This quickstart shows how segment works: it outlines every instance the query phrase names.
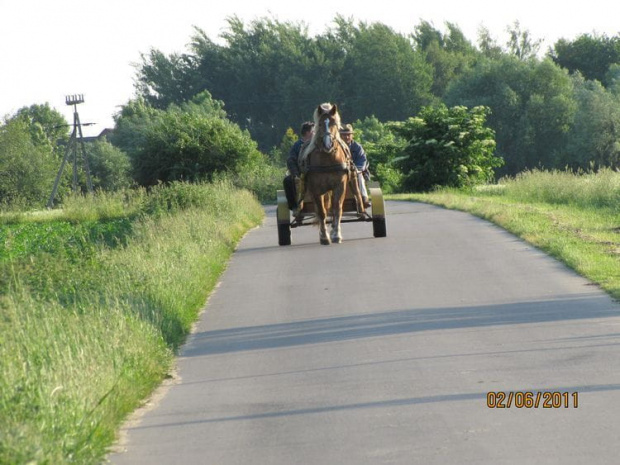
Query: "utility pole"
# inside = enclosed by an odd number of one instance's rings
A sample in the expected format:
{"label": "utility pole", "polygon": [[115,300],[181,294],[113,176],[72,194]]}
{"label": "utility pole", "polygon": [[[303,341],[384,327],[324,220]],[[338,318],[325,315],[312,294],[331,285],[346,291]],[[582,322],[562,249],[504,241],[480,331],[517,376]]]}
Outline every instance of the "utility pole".
{"label": "utility pole", "polygon": [[74,111],[73,130],[62,162],[54,183],[53,189],[51,195],[47,204],[47,208],[52,208],[60,180],[66,164],[72,155],[73,157],[73,180],[72,185],[74,194],[78,191],[78,139],[80,147],[82,159],[84,166],[86,176],[87,186],[89,193],[93,193],[93,188],[88,161],[86,154],[81,125],[77,108],[78,104],[84,103],[84,97],[82,93],[75,95],[70,95],[66,96],[66,105],[73,105]]}

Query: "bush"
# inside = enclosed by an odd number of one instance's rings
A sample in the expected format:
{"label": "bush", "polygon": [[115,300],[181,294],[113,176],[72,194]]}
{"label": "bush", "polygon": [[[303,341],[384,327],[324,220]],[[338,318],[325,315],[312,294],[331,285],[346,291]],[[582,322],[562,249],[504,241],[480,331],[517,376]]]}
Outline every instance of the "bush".
{"label": "bush", "polygon": [[99,189],[107,191],[114,191],[132,186],[132,180],[130,175],[131,165],[128,156],[121,150],[106,141],[96,141],[86,146],[90,170],[95,189]]}
{"label": "bush", "polygon": [[5,207],[17,205],[27,208],[42,208],[51,192],[55,175],[57,171],[56,160],[53,147],[48,143],[37,144],[33,141],[28,123],[21,119],[13,119],[0,127],[0,198]]}
{"label": "bush", "polygon": [[492,180],[494,176],[493,168],[501,166],[504,161],[494,155],[495,143],[493,130],[485,126],[486,118],[489,112],[489,108],[480,106],[469,109],[460,105],[449,109],[444,105],[436,107],[425,107],[417,118],[409,118],[405,123],[395,123],[393,127],[397,134],[409,141],[398,164],[403,174],[403,188],[413,191],[428,191],[437,186],[443,186],[459,188],[471,186]]}

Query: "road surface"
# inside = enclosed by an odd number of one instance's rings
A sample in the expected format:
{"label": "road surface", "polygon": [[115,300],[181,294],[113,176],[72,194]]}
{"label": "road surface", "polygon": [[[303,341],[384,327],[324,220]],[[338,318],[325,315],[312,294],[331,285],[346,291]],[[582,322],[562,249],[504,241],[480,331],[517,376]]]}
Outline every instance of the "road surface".
{"label": "road surface", "polygon": [[[177,379],[152,402],[153,406],[128,425],[116,452],[107,458],[114,464],[480,464],[556,464],[619,463],[620,449],[620,305],[582,277],[496,226],[467,214],[416,203],[387,202],[387,238],[373,238],[371,223],[344,224],[342,245],[320,246],[317,227],[292,229],[292,246],[278,247],[274,208],[268,207],[265,223],[244,237],[179,359]],[[539,405],[520,408],[531,400]]]}

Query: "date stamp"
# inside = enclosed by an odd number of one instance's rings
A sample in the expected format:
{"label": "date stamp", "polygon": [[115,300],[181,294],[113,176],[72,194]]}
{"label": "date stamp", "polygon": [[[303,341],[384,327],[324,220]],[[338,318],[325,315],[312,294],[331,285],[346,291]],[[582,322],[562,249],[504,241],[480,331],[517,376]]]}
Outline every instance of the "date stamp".
{"label": "date stamp", "polygon": [[556,409],[565,408],[579,408],[579,392],[543,391],[492,391],[487,393],[487,407],[500,409],[509,408],[527,409],[534,408]]}

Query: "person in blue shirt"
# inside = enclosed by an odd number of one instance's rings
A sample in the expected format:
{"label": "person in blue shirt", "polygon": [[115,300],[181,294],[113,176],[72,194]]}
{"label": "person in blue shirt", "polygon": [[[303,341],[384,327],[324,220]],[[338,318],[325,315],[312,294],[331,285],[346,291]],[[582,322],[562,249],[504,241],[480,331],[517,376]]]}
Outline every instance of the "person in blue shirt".
{"label": "person in blue shirt", "polygon": [[295,179],[300,176],[300,169],[298,161],[302,146],[312,138],[314,131],[314,122],[308,121],[302,124],[300,131],[300,138],[294,143],[289,152],[286,163],[288,171],[283,183],[288,205],[290,210],[295,210],[297,207],[297,196]]}
{"label": "person in blue shirt", "polygon": [[363,148],[358,142],[354,141],[354,131],[351,124],[345,124],[340,131],[341,138],[348,146],[351,153],[353,162],[356,166],[358,171],[358,182],[364,205],[366,209],[371,206],[366,188],[365,181],[370,178],[369,169],[369,163],[367,159],[367,156]]}

